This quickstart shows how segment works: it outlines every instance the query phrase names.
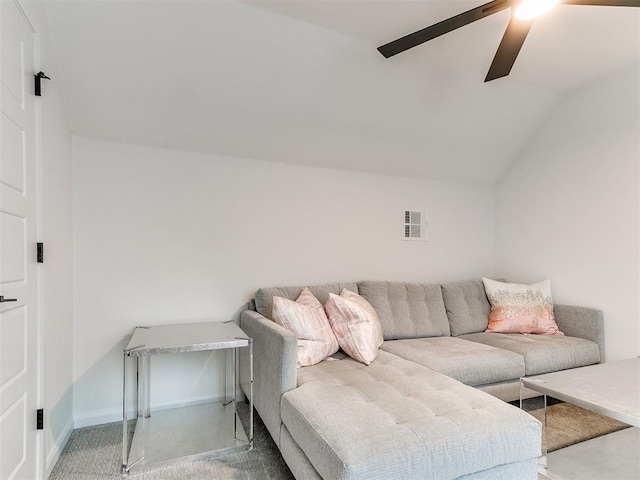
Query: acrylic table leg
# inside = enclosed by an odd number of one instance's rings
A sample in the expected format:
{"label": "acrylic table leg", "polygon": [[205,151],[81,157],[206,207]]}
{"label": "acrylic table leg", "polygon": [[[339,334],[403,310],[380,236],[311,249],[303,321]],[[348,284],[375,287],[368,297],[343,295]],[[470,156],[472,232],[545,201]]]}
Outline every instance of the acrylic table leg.
{"label": "acrylic table leg", "polygon": [[149,418],[150,416],[150,381],[149,356],[145,355],[137,356],[138,363],[137,361],[138,370],[137,374],[138,396],[138,417]]}
{"label": "acrylic table leg", "polygon": [[233,399],[232,397],[233,408],[234,430],[234,435],[237,440],[237,425],[236,416],[237,412],[236,397],[237,392],[236,391],[236,367],[237,369],[236,360],[237,357],[236,352],[237,348],[232,348],[232,376],[233,382],[232,391]]}
{"label": "acrylic table leg", "polygon": [[122,465],[122,469],[124,473],[126,471],[127,461],[128,439],[128,432],[126,404],[127,400],[127,364],[126,360],[128,356],[126,350],[123,355],[123,436]]}
{"label": "acrylic table leg", "polygon": [[150,399],[151,391],[150,393],[151,383],[151,372],[150,374],[151,366],[151,356],[145,356],[145,368],[146,372],[145,385],[146,390],[145,399],[146,397],[145,414],[146,412],[145,418],[149,418],[151,416],[150,405]]}
{"label": "acrylic table leg", "polygon": [[524,408],[524,386],[521,377],[520,382],[520,387],[519,394],[520,392],[519,405],[520,409],[523,410]]}
{"label": "acrylic table leg", "polygon": [[226,348],[224,351],[223,349],[224,361],[224,395],[223,399],[224,405],[227,405],[229,400],[228,397],[227,386],[228,388],[228,351]]}
{"label": "acrylic table leg", "polygon": [[223,349],[224,363],[224,370],[223,374],[224,382],[224,389],[223,406],[225,407],[235,401],[235,383],[233,389],[231,398],[228,395],[228,384],[230,379],[229,370],[229,364],[228,359],[229,355],[232,355],[232,362],[233,373],[231,376],[231,380],[235,382],[235,349]]}
{"label": "acrylic table leg", "polygon": [[253,403],[254,399],[253,384],[253,341],[250,337],[249,342],[249,356],[250,378],[250,415],[249,440],[252,447],[253,444],[254,428]]}
{"label": "acrylic table leg", "polygon": [[546,441],[547,435],[547,405],[548,407],[547,398],[546,394],[543,396],[544,400],[544,407],[542,433],[542,457],[541,459],[542,467],[546,469],[548,468],[548,458],[547,439]]}
{"label": "acrylic table leg", "polygon": [[145,392],[144,385],[144,363],[143,357],[139,356],[136,359],[136,385],[137,399],[136,418],[139,418],[144,415],[144,406],[145,402],[144,397]]}

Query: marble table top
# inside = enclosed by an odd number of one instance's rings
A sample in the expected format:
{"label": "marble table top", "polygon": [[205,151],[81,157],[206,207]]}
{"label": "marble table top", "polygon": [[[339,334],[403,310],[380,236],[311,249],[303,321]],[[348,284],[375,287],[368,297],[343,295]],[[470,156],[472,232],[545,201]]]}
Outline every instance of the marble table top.
{"label": "marble table top", "polygon": [[552,373],[523,378],[522,382],[524,386],[536,391],[590,410],[640,428],[640,357],[624,360],[560,371]]}
{"label": "marble table top", "polygon": [[194,323],[136,327],[125,349],[130,356],[138,356],[189,352],[244,347],[249,345],[250,338],[233,322],[202,322]]}

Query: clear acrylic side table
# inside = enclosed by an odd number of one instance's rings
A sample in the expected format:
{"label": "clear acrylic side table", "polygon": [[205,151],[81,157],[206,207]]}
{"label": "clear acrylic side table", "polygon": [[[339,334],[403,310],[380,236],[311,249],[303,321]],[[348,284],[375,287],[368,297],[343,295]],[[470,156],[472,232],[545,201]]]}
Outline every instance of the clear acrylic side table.
{"label": "clear acrylic side table", "polygon": [[[234,322],[203,322],[201,323],[164,325],[147,327],[136,327],[123,353],[123,449],[122,474],[133,474],[164,467],[181,462],[250,450],[253,446],[253,342]],[[232,358],[232,397],[228,400],[225,392],[224,401],[157,411],[151,415],[150,402],[150,360],[152,355],[183,353],[215,350],[230,349]],[[237,414],[236,370],[237,348],[248,348],[250,363],[250,403],[248,436]],[[127,371],[128,360],[135,360],[136,372],[136,423],[130,450],[128,439],[128,419],[127,407],[129,399]],[[225,377],[229,373],[225,367]]]}

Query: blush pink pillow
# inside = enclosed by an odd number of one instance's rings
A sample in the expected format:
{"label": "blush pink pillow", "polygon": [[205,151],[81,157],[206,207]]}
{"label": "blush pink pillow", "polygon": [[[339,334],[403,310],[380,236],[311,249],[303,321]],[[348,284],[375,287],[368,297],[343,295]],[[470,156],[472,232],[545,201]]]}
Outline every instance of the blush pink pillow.
{"label": "blush pink pillow", "polygon": [[298,366],[308,366],[316,364],[338,351],[339,347],[338,342],[332,330],[322,305],[315,297],[309,289],[305,288],[295,302],[278,296],[273,296],[273,317],[274,321],[296,335],[298,339]]}
{"label": "blush pink pillow", "polygon": [[325,308],[331,326],[341,348],[352,358],[367,365],[375,360],[379,348],[383,341],[382,331],[379,319],[373,307],[361,296],[344,288],[339,296],[330,293]]}
{"label": "blush pink pillow", "polygon": [[563,335],[555,322],[550,284],[549,280],[528,285],[524,284],[506,283],[482,278],[491,307],[487,332],[502,333],[525,333],[559,335]]}

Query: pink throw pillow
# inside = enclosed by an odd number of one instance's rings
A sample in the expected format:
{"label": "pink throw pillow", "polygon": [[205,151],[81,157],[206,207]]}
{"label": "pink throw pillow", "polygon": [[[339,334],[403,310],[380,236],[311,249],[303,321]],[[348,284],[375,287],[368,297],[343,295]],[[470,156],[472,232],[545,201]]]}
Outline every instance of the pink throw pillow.
{"label": "pink throw pillow", "polygon": [[491,307],[487,332],[502,333],[525,333],[559,335],[563,335],[555,322],[550,284],[549,280],[528,285],[524,284],[506,283],[482,278]]}
{"label": "pink throw pillow", "polygon": [[380,346],[383,342],[382,330],[379,319],[373,307],[361,296],[344,288],[339,296],[331,293],[325,307],[329,321],[341,348],[352,358],[367,365],[371,364],[376,357]]}
{"label": "pink throw pillow", "polygon": [[332,330],[322,305],[315,297],[309,289],[305,288],[295,302],[278,296],[273,296],[273,315],[274,321],[296,335],[298,339],[298,366],[308,366],[316,364],[338,351],[339,347],[338,342]]}

